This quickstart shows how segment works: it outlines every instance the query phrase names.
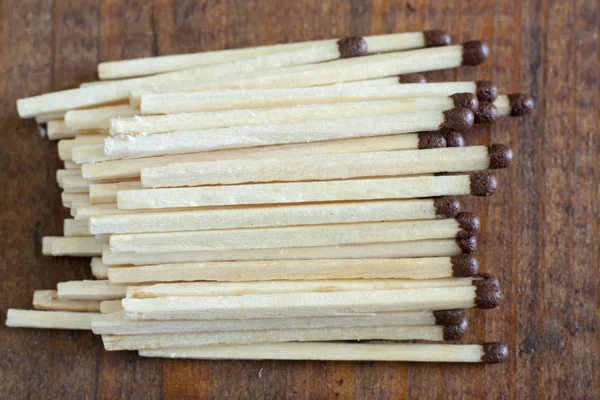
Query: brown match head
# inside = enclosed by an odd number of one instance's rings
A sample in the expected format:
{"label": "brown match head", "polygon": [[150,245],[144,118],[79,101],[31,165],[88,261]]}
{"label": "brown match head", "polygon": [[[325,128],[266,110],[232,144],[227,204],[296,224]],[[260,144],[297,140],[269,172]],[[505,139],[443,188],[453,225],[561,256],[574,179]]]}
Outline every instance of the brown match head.
{"label": "brown match head", "polygon": [[479,308],[485,309],[489,309],[497,307],[501,303],[502,295],[498,283],[497,279],[493,278],[494,279],[474,279],[473,284],[476,288],[475,305]]}
{"label": "brown match head", "polygon": [[468,324],[466,317],[463,317],[459,323],[455,325],[449,325],[443,327],[443,337],[444,341],[454,341],[458,340],[462,338],[466,332]]}
{"label": "brown match head", "polygon": [[470,109],[458,107],[443,112],[444,117],[444,121],[440,124],[439,128],[443,130],[448,130],[465,132],[470,130],[473,126],[474,122],[474,114]]}
{"label": "brown match head", "polygon": [[401,84],[406,84],[423,83],[427,83],[426,77],[421,74],[413,73],[415,74],[408,74],[400,75],[398,76],[400,85]]}
{"label": "brown match head", "polygon": [[456,216],[460,211],[461,206],[459,201],[456,197],[450,196],[435,198],[433,202],[434,204],[435,213],[436,217],[441,218],[452,218]]}
{"label": "brown match head", "polygon": [[469,237],[471,238],[456,239],[456,242],[462,253],[463,254],[473,254],[475,251],[477,247],[477,240],[475,236]]}
{"label": "brown match head", "polygon": [[338,49],[340,58],[349,58],[362,56],[366,55],[368,51],[367,44],[363,37],[357,36],[351,36],[342,38],[337,41]]}
{"label": "brown match head", "polygon": [[500,283],[496,276],[490,273],[483,272],[481,273],[477,273],[474,278],[478,280],[482,280],[499,287]]}
{"label": "brown match head", "polygon": [[443,134],[446,141],[446,146],[449,147],[464,147],[465,143],[464,137],[463,137],[461,133],[453,131],[444,131]]}
{"label": "brown match head", "polygon": [[446,147],[446,141],[443,135],[438,132],[433,131],[431,132],[423,132],[418,134],[418,149],[426,149],[441,148]]}
{"label": "brown match head", "polygon": [[494,342],[482,344],[482,349],[484,354],[482,356],[481,361],[485,363],[501,363],[505,361],[508,357],[508,349],[506,345],[500,343]]}
{"label": "brown match head", "polygon": [[447,310],[433,311],[433,315],[435,319],[435,324],[443,326],[456,325],[460,324],[464,318],[464,311],[460,309],[456,309],[452,310]]}
{"label": "brown match head", "polygon": [[423,32],[424,37],[425,41],[425,47],[434,47],[447,46],[451,44],[452,42],[450,35],[444,31],[436,29],[434,30],[427,30]]}
{"label": "brown match head", "polygon": [[511,149],[505,145],[499,144],[491,144],[488,148],[489,169],[500,169],[507,168],[512,162],[513,157],[513,153]]}
{"label": "brown match head", "polygon": [[475,123],[489,123],[495,121],[498,117],[498,111],[493,103],[489,102],[481,101],[478,108],[474,113]]}
{"label": "brown match head", "polygon": [[535,104],[532,96],[527,94],[519,93],[509,94],[508,97],[511,109],[510,116],[516,117],[520,116],[524,116],[529,114],[533,111]]}
{"label": "brown match head", "polygon": [[497,97],[497,87],[490,81],[483,80],[475,81],[476,85],[476,93],[478,100],[488,102],[494,102]]}
{"label": "brown match head", "polygon": [[482,63],[488,58],[489,54],[489,49],[486,43],[481,41],[476,40],[463,43],[462,56],[462,65],[470,66],[474,66],[478,65]]}
{"label": "brown match head", "polygon": [[472,93],[457,93],[450,96],[453,99],[455,107],[461,107],[466,108],[474,112],[478,110],[479,106],[479,102],[476,96]]}
{"label": "brown match head", "polygon": [[496,179],[494,175],[488,172],[478,172],[470,175],[470,194],[477,196],[481,196],[486,197],[492,195],[495,191],[497,187],[497,183]]}
{"label": "brown match head", "polygon": [[453,274],[453,277],[472,277],[476,275],[478,271],[479,266],[476,258],[469,254],[462,254],[462,255],[451,257],[451,261]]}
{"label": "brown match head", "polygon": [[468,212],[462,212],[457,214],[455,218],[458,224],[459,228],[455,238],[462,239],[472,237],[476,235],[480,228],[480,221],[478,217],[474,213]]}

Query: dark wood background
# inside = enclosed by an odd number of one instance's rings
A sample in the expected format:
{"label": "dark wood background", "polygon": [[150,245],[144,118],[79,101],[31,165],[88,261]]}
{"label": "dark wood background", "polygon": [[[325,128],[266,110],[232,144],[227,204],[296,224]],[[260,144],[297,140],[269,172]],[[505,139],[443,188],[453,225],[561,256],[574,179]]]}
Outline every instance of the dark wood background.
{"label": "dark wood background", "polygon": [[262,399],[330,398],[383,399],[402,398],[597,399],[600,382],[598,318],[599,248],[599,128],[598,105],[600,66],[598,42],[599,3],[593,0],[472,0],[345,1],[275,0],[153,1],[81,0],[0,0],[0,317],[4,320],[7,308],[30,308],[33,289],[55,288],[56,282],[90,277],[87,259],[49,258],[40,255],[41,236],[62,234],[62,220],[67,214],[61,203],[54,172],[60,167],[55,143],[40,137],[34,121],[17,118],[15,99],[70,87],[95,79],[98,61],[356,35],[440,28],[450,31],[456,43],[481,37],[489,42],[492,58],[477,69],[468,68],[427,74],[431,80],[493,79],[502,93],[528,91],[538,100],[535,115],[521,119],[505,119],[467,134],[467,144],[498,142],[512,146],[516,158],[511,169],[498,173],[500,188],[491,199],[468,199],[467,206],[482,217],[483,228],[478,255],[483,270],[497,274],[503,283],[504,304],[496,310],[470,312],[470,331],[464,342],[502,341],[510,345],[510,359],[503,365],[441,365],[406,363],[298,362],[216,362],[140,359],[133,353],[103,351],[100,339],[87,332],[9,329],[0,325],[0,397],[8,399],[30,398],[115,399],[251,398]]}

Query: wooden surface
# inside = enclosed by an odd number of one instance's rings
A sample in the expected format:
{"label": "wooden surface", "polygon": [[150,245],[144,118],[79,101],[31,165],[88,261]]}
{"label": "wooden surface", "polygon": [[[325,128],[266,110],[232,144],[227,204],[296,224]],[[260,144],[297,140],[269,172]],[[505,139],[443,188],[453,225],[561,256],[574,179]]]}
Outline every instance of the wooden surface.
{"label": "wooden surface", "polygon": [[456,42],[479,38],[489,41],[493,57],[479,68],[428,73],[430,80],[492,78],[503,93],[529,90],[538,101],[534,117],[501,120],[491,127],[481,127],[466,136],[468,144],[499,142],[512,146],[516,161],[508,171],[499,172],[499,190],[491,199],[470,199],[466,204],[482,218],[483,230],[478,255],[483,270],[497,274],[503,283],[504,303],[498,310],[470,312],[470,331],[464,342],[502,341],[510,345],[510,359],[503,365],[440,365],[404,363],[301,362],[213,362],[141,359],[134,353],[108,353],[91,333],[0,328],[0,397],[9,399],[32,398],[178,399],[189,398],[317,399],[324,398],[388,399],[397,398],[591,399],[599,397],[600,383],[598,316],[599,252],[598,228],[599,132],[598,104],[600,69],[598,38],[599,2],[592,0],[482,0],[336,1],[216,0],[212,1],[4,0],[0,2],[0,239],[0,316],[4,320],[7,308],[30,308],[33,289],[53,289],[58,281],[90,277],[88,260],[42,257],[40,252],[42,235],[62,234],[62,218],[66,216],[55,180],[55,170],[60,167],[55,143],[40,137],[34,121],[17,118],[15,99],[72,87],[95,78],[95,67],[99,61],[355,35],[440,28],[450,31]]}

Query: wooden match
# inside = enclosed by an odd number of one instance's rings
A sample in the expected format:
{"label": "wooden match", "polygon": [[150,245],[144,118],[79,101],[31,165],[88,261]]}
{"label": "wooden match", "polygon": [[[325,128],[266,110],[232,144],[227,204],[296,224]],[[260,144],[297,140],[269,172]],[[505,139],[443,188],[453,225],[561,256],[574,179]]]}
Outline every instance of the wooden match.
{"label": "wooden match", "polygon": [[62,282],[58,283],[57,288],[58,296],[61,298],[76,300],[105,300],[120,299],[126,296],[126,286],[112,283],[106,280],[101,281],[91,280],[86,280],[82,281],[76,281]]}
{"label": "wooden match", "polygon": [[100,310],[102,314],[110,314],[119,313],[123,311],[123,309],[121,305],[121,300],[105,300],[100,303]]}
{"label": "wooden match", "polygon": [[138,112],[130,107],[129,105],[119,105],[115,106],[109,106],[90,109],[78,110],[74,110],[66,112],[64,122],[67,128],[74,130],[108,130],[110,127],[110,119],[117,118],[127,118],[135,116]]}
{"label": "wooden match", "polygon": [[94,237],[89,236],[85,237],[44,237],[42,243],[42,255],[63,256],[76,256],[80,257],[97,256],[102,255],[102,243],[97,241]]}
{"label": "wooden match", "polygon": [[91,312],[100,312],[100,302],[92,300],[75,300],[60,298],[56,290],[35,290],[33,297],[33,307],[38,310],[55,311]]}
{"label": "wooden match", "polygon": [[81,146],[99,144],[103,144],[104,142],[105,136],[101,135],[87,135],[85,136],[79,136],[74,139],[70,139],[60,140],[58,143],[58,150],[59,158],[64,161],[72,161],[72,150],[77,147]]}
{"label": "wooden match", "polygon": [[77,131],[72,129],[69,129],[66,125],[64,120],[50,120],[46,122],[47,124],[47,131],[48,139],[52,140],[69,139],[75,138]]}
{"label": "wooden match", "polygon": [[59,329],[80,330],[91,330],[91,326],[93,318],[100,315],[99,313],[87,312],[51,311],[8,309],[6,322],[6,326],[10,327],[25,328]]}
{"label": "wooden match", "polygon": [[82,221],[71,219],[65,219],[63,227],[63,233],[65,237],[80,236],[91,236],[90,231],[89,233],[87,221]]}

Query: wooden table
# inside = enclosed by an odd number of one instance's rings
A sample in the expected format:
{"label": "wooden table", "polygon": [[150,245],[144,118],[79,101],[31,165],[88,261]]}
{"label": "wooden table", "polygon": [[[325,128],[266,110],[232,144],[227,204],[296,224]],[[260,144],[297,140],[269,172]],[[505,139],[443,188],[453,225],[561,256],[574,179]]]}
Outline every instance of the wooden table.
{"label": "wooden table", "polygon": [[450,31],[457,42],[478,38],[488,40],[493,57],[483,66],[428,74],[430,80],[491,78],[503,92],[529,91],[538,99],[535,115],[524,119],[504,119],[491,126],[482,126],[466,136],[468,144],[499,142],[512,146],[516,161],[510,169],[499,173],[499,190],[491,199],[469,199],[467,206],[482,217],[483,228],[478,255],[483,270],[497,274],[503,285],[504,303],[498,310],[470,312],[470,331],[464,342],[502,341],[510,345],[510,359],[503,365],[439,365],[407,363],[300,362],[213,362],[141,359],[133,353],[103,351],[100,339],[88,332],[0,329],[0,397],[9,399],[28,398],[118,399],[247,398],[363,398],[367,399],[416,398],[523,398],[592,399],[600,389],[598,322],[599,247],[598,236],[599,125],[598,110],[600,71],[598,40],[599,4],[595,1],[522,0],[436,1],[432,0],[316,1],[234,1],[7,0],[0,2],[0,193],[0,312],[3,320],[8,307],[30,308],[33,289],[53,288],[60,281],[90,277],[88,259],[46,258],[40,255],[41,236],[61,234],[64,216],[54,172],[60,167],[55,143],[41,137],[33,120],[19,120],[15,106],[16,98],[69,88],[96,78],[95,67],[99,61],[355,35],[440,28]]}

